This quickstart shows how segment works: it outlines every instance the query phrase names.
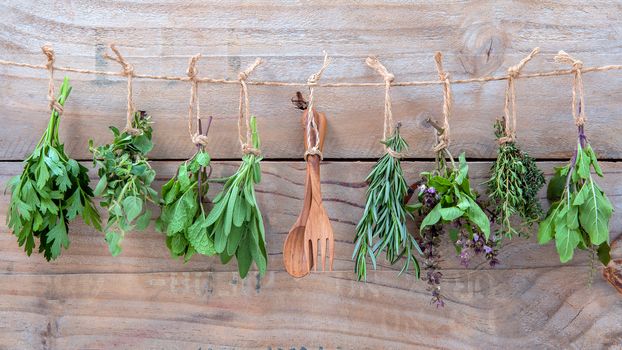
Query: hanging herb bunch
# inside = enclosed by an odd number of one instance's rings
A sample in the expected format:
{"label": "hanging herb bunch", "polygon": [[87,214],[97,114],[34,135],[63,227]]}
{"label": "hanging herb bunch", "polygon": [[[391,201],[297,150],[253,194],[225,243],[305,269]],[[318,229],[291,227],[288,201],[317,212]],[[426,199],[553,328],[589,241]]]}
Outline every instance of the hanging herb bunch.
{"label": "hanging herb bunch", "polygon": [[158,203],[158,194],[151,186],[156,174],[149,164],[146,156],[153,149],[152,136],[151,117],[142,111],[133,113],[131,124],[133,133],[127,130],[122,132],[113,126],[109,127],[114,137],[112,143],[94,148],[92,139],[89,143],[89,149],[93,156],[93,162],[98,168],[99,181],[95,189],[94,195],[103,197],[100,205],[108,210],[108,219],[104,228],[106,242],[108,243],[110,252],[114,257],[121,253],[121,243],[126,233],[132,230],[144,230],[149,224],[152,214],[146,206],[147,202]]}
{"label": "hanging herb bunch", "polygon": [[449,141],[449,124],[448,120],[451,109],[451,91],[448,75],[442,70],[441,56],[438,52],[435,57],[440,79],[443,83],[444,103],[443,111],[444,123],[442,127],[428,119],[429,123],[437,129],[438,143],[435,148],[436,156],[436,169],[429,172],[423,172],[416,203],[407,207],[416,214],[420,221],[420,228],[427,282],[432,293],[432,302],[439,307],[444,305],[443,297],[440,288],[442,273],[440,269],[441,258],[439,253],[442,233],[447,230],[463,265],[467,266],[472,255],[483,253],[493,266],[497,263],[495,243],[491,238],[490,221],[480,206],[477,202],[478,194],[471,187],[468,174],[468,167],[464,153],[459,156],[459,164],[457,165],[448,149]]}
{"label": "hanging herb bunch", "polygon": [[408,146],[405,140],[400,136],[400,123],[393,127],[393,122],[389,89],[394,77],[376,58],[370,57],[366,59],[367,65],[376,70],[385,79],[385,88],[384,137],[382,143],[385,147],[386,153],[374,166],[366,179],[369,187],[366,192],[366,203],[363,215],[356,228],[355,246],[352,258],[355,262],[355,270],[358,280],[366,280],[367,274],[367,255],[376,270],[376,262],[381,253],[385,252],[386,259],[392,265],[404,258],[404,264],[400,273],[407,272],[412,264],[416,277],[420,278],[420,268],[415,253],[423,254],[415,238],[408,231],[406,224],[407,217],[412,219],[412,214],[407,210],[403,199],[407,195],[408,187],[405,181],[401,165],[402,154],[407,151]]}
{"label": "hanging herb bunch", "polygon": [[[161,213],[156,222],[156,230],[166,234],[166,244],[173,257],[184,257],[185,263],[196,253],[209,256],[215,255],[214,244],[207,229],[207,215],[204,206],[204,198],[209,190],[208,178],[211,171],[210,164],[211,157],[205,149],[205,142],[197,144],[197,150],[193,156],[178,167],[176,175],[163,186],[161,192]],[[206,137],[212,119],[210,116],[208,126],[204,136]],[[201,128],[199,123],[199,135],[201,135]]]}
{"label": "hanging herb bunch", "polygon": [[[515,140],[516,128],[515,85],[515,79],[519,74],[524,65],[538,53],[539,49],[535,48],[530,54],[516,65],[508,68],[508,84],[505,97],[504,116],[501,120],[497,120],[494,125],[495,135],[499,142],[499,146],[496,160],[492,163],[490,179],[486,182],[492,211],[492,216],[499,227],[494,238],[499,239],[503,236],[510,238],[515,235],[528,236],[528,229],[542,217],[542,210],[537,196],[545,181],[543,173],[537,166],[535,160],[519,148]],[[515,227],[512,223],[513,217],[518,217],[521,222],[520,228]]]}
{"label": "hanging herb bunch", "polygon": [[245,278],[254,260],[261,276],[265,275],[267,265],[267,253],[265,245],[265,231],[262,216],[256,199],[254,185],[260,182],[261,178],[260,162],[262,158],[254,150],[260,150],[260,140],[257,133],[256,120],[252,115],[250,122],[252,145],[252,150],[243,156],[242,163],[236,173],[224,180],[224,188],[214,199],[214,205],[204,224],[214,236],[214,249],[220,256],[222,264],[226,264],[235,256],[237,261],[240,277]]}
{"label": "hanging herb bunch", "polygon": [[[101,221],[92,199],[93,193],[89,185],[88,170],[65,154],[64,146],[59,139],[59,126],[62,109],[71,91],[69,79],[65,78],[60,88],[59,97],[55,100],[47,128],[31,155],[25,160],[22,174],[12,179],[7,186],[12,193],[7,220],[8,226],[18,238],[19,247],[23,246],[29,256],[35,247],[35,238],[39,238],[39,250],[48,261],[58,258],[63,247],[67,249],[70,243],[68,232],[68,223],[80,214],[85,223],[101,231]],[[51,77],[49,95],[53,99],[53,81]]]}
{"label": "hanging herb bunch", "polygon": [[[594,260],[596,253],[604,266],[610,262],[609,231],[609,221],[613,212],[613,206],[602,189],[596,183],[592,175],[592,169],[599,177],[604,176],[598,163],[597,158],[584,132],[584,125],[586,120],[584,111],[583,86],[581,76],[581,62],[574,59],[562,51],[554,58],[559,62],[572,64],[575,74],[573,88],[573,101],[572,106],[573,114],[578,130],[577,147],[570,162],[564,167],[556,168],[554,177],[550,180],[547,195],[552,204],[548,212],[545,220],[540,223],[538,234],[538,240],[540,244],[545,244],[554,239],[562,263],[572,260],[575,248],[590,250]],[[579,96],[578,103],[574,96]]]}

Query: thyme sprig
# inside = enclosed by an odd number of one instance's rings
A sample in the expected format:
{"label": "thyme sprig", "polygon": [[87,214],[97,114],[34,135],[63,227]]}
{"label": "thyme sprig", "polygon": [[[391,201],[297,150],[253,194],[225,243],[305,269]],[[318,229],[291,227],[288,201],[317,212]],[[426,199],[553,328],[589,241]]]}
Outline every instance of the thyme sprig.
{"label": "thyme sprig", "polygon": [[[407,193],[408,187],[405,181],[401,165],[401,160],[387,153],[375,164],[366,180],[369,186],[366,192],[366,204],[363,216],[357,226],[354,252],[352,257],[355,261],[355,270],[359,280],[366,280],[367,272],[367,261],[365,257],[369,256],[374,269],[376,269],[376,260],[383,251],[389,264],[395,264],[404,256],[405,260],[401,272],[408,271],[412,262],[415,274],[419,279],[420,269],[415,253],[423,254],[416,240],[408,231],[406,225],[406,218],[412,218],[412,214],[406,210],[403,200]],[[402,153],[409,147],[401,136],[397,127],[389,138],[382,143],[397,153]]]}
{"label": "thyme sprig", "polygon": [[[515,235],[522,236],[528,236],[530,227],[539,220],[543,213],[537,196],[539,191],[545,183],[544,175],[537,166],[536,162],[513,141],[499,144],[497,159],[492,163],[490,179],[486,182],[491,206],[496,222],[499,226],[497,237],[504,235],[510,238]],[[495,135],[498,139],[504,137],[504,120],[496,120],[495,125]],[[521,219],[521,226],[515,227],[512,223],[513,216]]]}

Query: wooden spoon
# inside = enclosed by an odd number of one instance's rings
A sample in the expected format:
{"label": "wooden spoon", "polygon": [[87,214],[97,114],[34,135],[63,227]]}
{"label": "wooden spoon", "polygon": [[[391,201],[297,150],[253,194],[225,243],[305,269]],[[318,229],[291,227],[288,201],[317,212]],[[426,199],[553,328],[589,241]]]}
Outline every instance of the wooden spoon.
{"label": "wooden spoon", "polygon": [[[303,202],[303,208],[297,220],[290,230],[285,240],[283,248],[283,258],[286,271],[292,276],[298,278],[303,277],[309,273],[309,265],[314,265],[307,263],[304,250],[304,236],[305,226],[308,218],[312,197],[310,182],[311,169],[309,167],[309,163],[307,163],[307,167],[305,183],[305,192]],[[322,130],[326,129],[325,116],[315,112],[314,117],[320,131],[320,151],[323,147],[324,137]],[[306,120],[307,114],[306,110],[302,117],[303,124],[305,127],[304,139],[305,149],[307,148],[306,131]],[[315,142],[315,137],[312,133],[312,142]]]}

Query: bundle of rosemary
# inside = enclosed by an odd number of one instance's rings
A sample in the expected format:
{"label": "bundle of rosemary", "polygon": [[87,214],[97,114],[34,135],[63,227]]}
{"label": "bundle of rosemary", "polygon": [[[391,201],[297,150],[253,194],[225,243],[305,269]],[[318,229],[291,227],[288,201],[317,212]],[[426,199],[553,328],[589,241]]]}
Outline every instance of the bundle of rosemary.
{"label": "bundle of rosemary", "polygon": [[[61,253],[61,247],[67,249],[70,243],[68,232],[68,223],[80,214],[85,223],[101,231],[101,220],[92,200],[93,193],[89,185],[88,170],[65,154],[64,146],[59,139],[60,114],[57,108],[53,108],[47,129],[32,154],[25,160],[22,174],[12,179],[8,184],[12,194],[7,219],[8,226],[18,238],[19,247],[23,246],[26,253],[30,256],[35,246],[35,237],[39,238],[39,251],[49,261],[57,258]],[[70,93],[69,79],[65,78],[60,88],[59,96],[56,101],[62,108]]]}
{"label": "bundle of rosemary", "polygon": [[131,125],[138,133],[120,132],[116,127],[110,127],[114,137],[112,143],[95,148],[91,139],[89,143],[89,149],[93,156],[93,163],[99,168],[98,173],[100,179],[95,189],[94,196],[102,196],[101,206],[108,209],[108,219],[104,229],[106,242],[113,257],[121,253],[121,242],[127,232],[135,229],[140,231],[145,229],[149,224],[152,214],[146,206],[147,202],[158,203],[158,194],[151,186],[156,174],[149,164],[146,155],[153,149],[151,119],[145,112],[135,112]]}
{"label": "bundle of rosemary", "polygon": [[[384,251],[390,264],[394,264],[405,256],[405,262],[401,272],[407,271],[412,263],[417,279],[421,272],[414,252],[422,253],[417,241],[408,231],[406,227],[406,219],[413,216],[406,210],[404,201],[408,188],[404,179],[400,158],[387,153],[374,165],[371,172],[366,179],[369,186],[366,192],[366,204],[363,216],[357,226],[354,252],[352,257],[355,261],[355,270],[359,280],[366,280],[367,272],[367,266],[366,257],[369,256],[374,270],[376,266],[376,259]],[[408,145],[400,135],[398,124],[393,133],[386,141],[382,141],[388,148],[399,154],[407,150]]]}
{"label": "bundle of rosemary", "polygon": [[[234,255],[237,260],[240,277],[245,278],[254,260],[261,276],[265,274],[267,266],[267,253],[265,245],[265,231],[262,216],[256,199],[254,185],[260,182],[261,178],[260,162],[262,158],[254,153],[248,153],[243,156],[242,163],[236,173],[227,178],[215,181],[224,182],[224,188],[214,199],[214,205],[203,225],[207,228],[213,238],[215,252],[219,254],[223,264],[228,263]],[[260,148],[260,140],[258,135],[255,116],[251,116],[250,123],[252,146],[255,150]]]}
{"label": "bundle of rosemary", "polygon": [[[490,179],[486,182],[494,219],[499,226],[497,238],[503,235],[509,238],[515,235],[528,236],[529,232],[523,228],[530,228],[542,217],[542,209],[537,196],[545,181],[543,173],[538,167],[534,159],[520,149],[514,140],[500,143],[496,160],[492,163]],[[498,139],[504,138],[504,120],[497,120],[495,124],[495,134]],[[512,223],[511,218],[515,216],[521,219],[521,227],[517,229]]]}

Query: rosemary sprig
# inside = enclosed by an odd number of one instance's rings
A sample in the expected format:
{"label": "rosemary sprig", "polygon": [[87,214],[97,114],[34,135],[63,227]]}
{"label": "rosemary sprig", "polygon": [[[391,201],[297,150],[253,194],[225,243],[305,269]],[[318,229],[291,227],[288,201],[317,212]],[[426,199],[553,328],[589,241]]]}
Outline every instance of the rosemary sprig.
{"label": "rosemary sprig", "polygon": [[[355,270],[359,280],[366,280],[367,272],[367,264],[366,257],[369,256],[374,269],[376,269],[376,258],[384,251],[390,264],[396,264],[402,257],[406,258],[401,272],[408,271],[411,263],[418,279],[420,275],[420,268],[414,252],[422,253],[417,241],[408,231],[406,227],[406,219],[413,216],[406,210],[403,200],[408,190],[401,166],[401,160],[387,153],[376,163],[366,180],[369,185],[366,194],[366,204],[363,216],[357,226],[354,252],[352,257],[355,261]],[[402,153],[409,147],[401,136],[397,127],[392,135],[383,143],[397,153]]]}
{"label": "rosemary sprig", "polygon": [[[529,228],[542,217],[542,209],[537,196],[545,181],[543,173],[537,166],[536,161],[518,147],[515,141],[500,143],[496,160],[492,163],[490,179],[486,182],[490,201],[496,222],[499,226],[498,233],[510,238],[515,235],[528,236],[529,232],[523,228]],[[494,125],[496,138],[504,137],[503,120],[497,120]],[[520,228],[513,227],[511,218],[515,216],[520,218],[522,224]]]}
{"label": "rosemary sprig", "polygon": [[[267,254],[265,244],[265,231],[262,216],[256,199],[254,185],[260,182],[261,177],[260,162],[262,158],[252,153],[243,156],[242,163],[236,173],[224,180],[224,189],[214,198],[214,205],[207,218],[205,224],[214,240],[215,252],[219,254],[223,264],[228,263],[234,255],[237,260],[240,277],[245,278],[254,260],[261,275],[265,274],[267,266]],[[260,140],[258,135],[255,116],[251,116],[250,124],[253,148],[260,149]]]}
{"label": "rosemary sprig", "polygon": [[[60,113],[54,108],[47,128],[32,154],[25,160],[22,174],[13,178],[6,186],[13,192],[7,217],[8,226],[18,238],[19,247],[24,246],[27,255],[31,255],[35,242],[35,237],[39,238],[39,251],[49,261],[57,258],[61,253],[61,247],[67,249],[70,243],[67,224],[79,214],[86,223],[101,231],[101,220],[92,200],[93,193],[89,185],[88,170],[65,154],[64,147],[59,138]],[[65,78],[61,86],[57,102],[63,107],[71,91],[68,78]]]}
{"label": "rosemary sprig", "polygon": [[89,149],[93,156],[93,162],[98,168],[99,181],[93,195],[103,197],[100,205],[108,210],[108,219],[104,229],[106,241],[113,257],[121,253],[121,243],[126,233],[132,230],[144,230],[149,224],[152,214],[146,206],[147,202],[158,203],[158,194],[151,186],[156,174],[149,164],[146,155],[153,149],[151,119],[145,112],[136,112],[133,117],[132,127],[141,132],[137,134],[131,134],[125,131],[121,132],[116,128],[111,126],[110,129],[114,136],[113,142],[95,148],[91,139],[89,143]]}

